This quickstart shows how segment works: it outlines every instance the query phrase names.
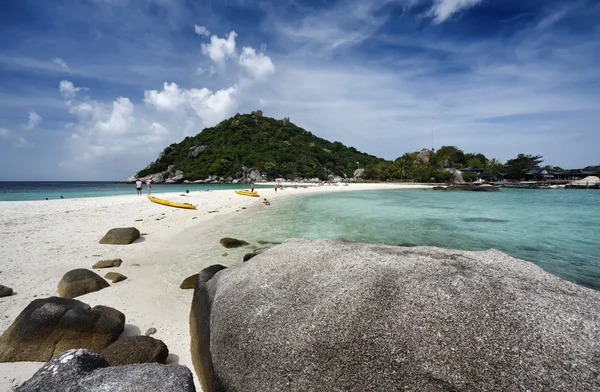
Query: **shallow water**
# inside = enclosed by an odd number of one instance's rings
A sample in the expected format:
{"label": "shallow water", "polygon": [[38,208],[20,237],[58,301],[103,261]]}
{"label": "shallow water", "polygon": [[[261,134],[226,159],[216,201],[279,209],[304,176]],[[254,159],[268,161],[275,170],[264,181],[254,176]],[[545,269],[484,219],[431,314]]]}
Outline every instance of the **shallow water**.
{"label": "shallow water", "polygon": [[[445,192],[426,190],[385,190],[318,194],[276,200],[272,206],[244,214],[244,218],[234,216],[224,222],[218,231],[220,236],[230,236],[247,240],[253,244],[249,248],[229,252],[227,257],[220,256],[224,248],[215,247],[212,251],[214,260],[234,258],[238,260],[251,247],[260,247],[259,240],[278,241],[298,237],[314,239],[334,238],[371,243],[408,246],[426,245],[467,250],[481,250],[495,248],[521,259],[532,261],[549,272],[585,286],[600,290],[600,256],[598,239],[600,231],[600,192],[596,190],[578,190],[556,189],[547,190],[503,189],[499,192],[490,193],[474,192]],[[219,242],[215,236],[210,242]]]}

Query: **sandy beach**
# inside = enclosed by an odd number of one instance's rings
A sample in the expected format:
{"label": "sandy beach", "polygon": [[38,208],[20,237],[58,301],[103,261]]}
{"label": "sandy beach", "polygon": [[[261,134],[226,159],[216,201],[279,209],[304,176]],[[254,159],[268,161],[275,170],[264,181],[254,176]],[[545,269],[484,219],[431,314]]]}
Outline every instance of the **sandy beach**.
{"label": "sandy beach", "polygon": [[[234,214],[236,218],[255,210],[269,207],[262,204],[263,197],[275,204],[279,198],[306,195],[317,192],[337,192],[395,188],[422,188],[426,186],[391,184],[353,184],[346,186],[299,187],[295,189],[288,185],[285,190],[276,192],[271,188],[256,188],[261,195],[260,199],[238,195],[230,190],[202,192],[156,194],[155,196],[196,205],[198,210],[186,210],[167,207],[150,202],[145,196],[120,196],[42,201],[12,202],[0,202],[0,253],[0,283],[15,290],[14,296],[0,298],[0,333],[4,332],[27,305],[34,299],[58,295],[57,285],[64,273],[76,268],[92,269],[94,263],[102,259],[122,258],[123,264],[118,268],[94,270],[102,276],[111,271],[118,271],[129,278],[103,290],[76,298],[92,306],[104,305],[116,308],[126,315],[126,325],[122,337],[143,334],[151,327],[158,329],[154,337],[161,340],[168,346],[170,353],[167,363],[177,363],[193,368],[189,350],[189,337],[188,322],[192,291],[179,289],[179,284],[183,279],[207,266],[221,261],[202,257],[202,241],[194,234],[200,231],[211,232],[216,236],[226,237],[222,223]],[[9,390],[30,377],[43,363],[22,362],[18,363],[0,363],[0,390]],[[97,242],[111,227],[137,227],[143,235],[131,245],[102,245]],[[186,269],[173,269],[173,259],[198,254]],[[242,262],[239,256],[234,263]]]}

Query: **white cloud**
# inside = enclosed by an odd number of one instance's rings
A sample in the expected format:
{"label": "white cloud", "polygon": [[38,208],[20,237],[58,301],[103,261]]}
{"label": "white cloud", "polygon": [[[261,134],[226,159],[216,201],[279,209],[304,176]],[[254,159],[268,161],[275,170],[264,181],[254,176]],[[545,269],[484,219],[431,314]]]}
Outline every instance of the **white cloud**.
{"label": "white cloud", "polygon": [[201,47],[202,53],[210,57],[213,61],[217,63],[221,63],[228,57],[232,58],[236,56],[236,45],[235,38],[237,37],[237,33],[234,31],[232,31],[228,34],[227,39],[221,38],[215,35],[211,36],[211,40],[210,44],[202,44]]}
{"label": "white cloud", "polygon": [[76,96],[77,92],[78,92],[82,89],[74,86],[75,85],[71,82],[66,80],[62,80],[59,84],[59,89],[64,98],[71,98]]}
{"label": "white cloud", "polygon": [[134,106],[128,98],[120,97],[115,102],[114,100],[112,111],[109,118],[105,121],[99,121],[97,124],[98,129],[102,132],[109,134],[123,134],[127,133],[131,125],[135,122],[134,111]]}
{"label": "white cloud", "polygon": [[274,72],[276,68],[270,58],[262,53],[256,53],[255,49],[248,47],[244,47],[239,59],[239,64],[247,70],[251,74],[257,79],[261,79]]}
{"label": "white cloud", "polygon": [[146,90],[144,93],[144,102],[153,106],[158,110],[176,110],[186,103],[186,98],[184,92],[179,89],[176,83],[171,83],[165,82],[163,86],[163,90],[160,92],[156,90]]}
{"label": "white cloud", "polygon": [[213,125],[223,119],[233,108],[236,102],[234,97],[237,91],[235,86],[213,92],[207,88],[197,89],[180,89],[176,83],[170,83],[165,82],[162,91],[153,90],[145,91],[145,102],[159,111],[164,111],[179,112],[180,116],[185,116],[190,109],[205,125]]}
{"label": "white cloud", "polygon": [[61,67],[62,69],[67,70],[69,69],[69,67],[66,62],[62,59],[58,57],[57,57],[52,60],[53,62],[54,63]]}
{"label": "white cloud", "polygon": [[28,123],[25,125],[25,129],[30,130],[36,128],[38,124],[39,125],[43,118],[34,111],[30,111],[28,117]]}
{"label": "white cloud", "polygon": [[473,7],[484,0],[436,0],[435,4],[430,9],[429,13],[434,16],[434,22],[439,24],[445,21],[449,18],[454,14],[461,11]]}
{"label": "white cloud", "polygon": [[10,133],[10,131],[8,129],[4,128],[0,128],[0,137],[5,137],[9,135]]}
{"label": "white cloud", "polygon": [[195,27],[194,29],[196,34],[207,37],[210,35],[210,31],[205,27],[203,26],[195,25]]}

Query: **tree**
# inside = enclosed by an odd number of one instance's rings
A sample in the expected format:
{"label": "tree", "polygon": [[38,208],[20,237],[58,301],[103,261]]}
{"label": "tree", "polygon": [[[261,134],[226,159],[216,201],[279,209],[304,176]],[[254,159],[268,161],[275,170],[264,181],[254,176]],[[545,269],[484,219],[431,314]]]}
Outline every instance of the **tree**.
{"label": "tree", "polygon": [[454,146],[442,146],[435,154],[433,159],[434,163],[438,166],[449,167],[456,167],[456,165],[462,163],[464,160],[464,155],[463,151]]}
{"label": "tree", "polygon": [[468,172],[462,172],[462,176],[465,182],[472,182],[477,179],[477,174],[471,171],[466,171]]}
{"label": "tree", "polygon": [[414,166],[415,159],[411,153],[406,153],[395,160],[395,164],[397,165],[398,169],[399,177],[402,179],[409,177],[410,173]]}
{"label": "tree", "polygon": [[532,170],[536,170],[540,168],[540,163],[543,162],[543,157],[540,155],[532,155],[518,154],[517,158],[506,161],[505,167],[507,174],[511,176],[512,178],[521,180],[525,178],[526,173]]}
{"label": "tree", "polygon": [[494,158],[490,159],[485,167],[486,168],[486,172],[492,175],[495,179],[499,179],[501,175],[503,168],[503,166],[497,159]]}

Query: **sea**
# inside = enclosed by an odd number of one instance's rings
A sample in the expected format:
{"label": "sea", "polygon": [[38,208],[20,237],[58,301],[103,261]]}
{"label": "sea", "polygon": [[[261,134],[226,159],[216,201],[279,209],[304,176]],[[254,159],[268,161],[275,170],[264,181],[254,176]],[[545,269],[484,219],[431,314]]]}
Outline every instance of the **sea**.
{"label": "sea", "polygon": [[[416,189],[379,190],[303,194],[301,189],[287,189],[282,192],[295,192],[297,196],[275,199],[269,207],[250,209],[242,216],[235,214],[226,217],[219,223],[218,230],[196,235],[218,244],[218,237],[226,236],[244,239],[259,248],[291,238],[335,239],[403,246],[434,246],[451,249],[472,250],[484,250],[494,248],[520,259],[531,261],[552,274],[593,289],[600,290],[600,190],[556,189],[503,189],[499,192],[453,192]],[[0,183],[0,200],[39,200],[60,198],[91,197],[127,194],[135,194],[134,185],[103,182],[70,182]],[[153,184],[153,193],[247,188],[247,185],[200,184]],[[214,258],[224,256],[239,258],[242,250],[224,252],[215,248]]]}

